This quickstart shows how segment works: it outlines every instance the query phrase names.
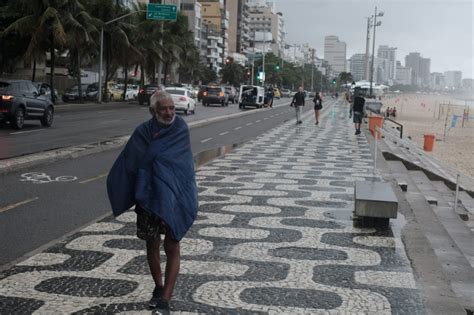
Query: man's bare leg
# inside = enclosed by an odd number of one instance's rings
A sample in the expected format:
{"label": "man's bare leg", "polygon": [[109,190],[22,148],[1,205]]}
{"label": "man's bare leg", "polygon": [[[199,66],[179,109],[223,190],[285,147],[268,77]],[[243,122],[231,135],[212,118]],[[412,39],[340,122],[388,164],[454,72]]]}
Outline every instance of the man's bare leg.
{"label": "man's bare leg", "polygon": [[151,274],[154,281],[156,287],[163,287],[163,283],[162,274],[160,263],[160,245],[161,239],[160,238],[150,241],[146,241],[147,253],[147,258]]}
{"label": "man's bare leg", "polygon": [[180,243],[177,241],[172,239],[172,237],[167,233],[165,237],[164,243],[164,247],[167,258],[165,273],[165,280],[162,298],[165,300],[170,301],[180,268]]}

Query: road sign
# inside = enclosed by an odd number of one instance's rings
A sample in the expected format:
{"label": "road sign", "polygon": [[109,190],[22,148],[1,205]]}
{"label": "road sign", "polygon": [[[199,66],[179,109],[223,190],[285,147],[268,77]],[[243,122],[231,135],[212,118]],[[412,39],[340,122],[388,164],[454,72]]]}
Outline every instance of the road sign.
{"label": "road sign", "polygon": [[147,19],[151,20],[168,21],[176,21],[177,17],[177,6],[175,5],[149,3],[147,7]]}

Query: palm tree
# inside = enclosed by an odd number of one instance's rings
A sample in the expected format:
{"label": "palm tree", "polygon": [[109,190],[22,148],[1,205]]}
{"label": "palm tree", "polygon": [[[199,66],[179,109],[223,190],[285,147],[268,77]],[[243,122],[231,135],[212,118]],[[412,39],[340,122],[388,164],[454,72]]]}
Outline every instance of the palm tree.
{"label": "palm tree", "polygon": [[82,0],[83,3],[90,15],[97,20],[101,21],[100,25],[95,26],[98,27],[104,27],[104,43],[105,65],[105,83],[112,79],[120,65],[121,60],[120,55],[116,52],[121,52],[125,49],[127,49],[131,46],[128,34],[127,34],[132,27],[127,20],[119,20],[109,24],[104,25],[105,22],[110,21],[129,12],[127,8],[121,7],[116,0],[103,0],[99,1],[91,0]]}
{"label": "palm tree", "polygon": [[68,34],[67,39],[66,46],[68,50],[68,55],[70,62],[70,66],[69,68],[77,80],[79,96],[79,100],[82,101],[81,74],[81,70],[83,59],[87,59],[88,62],[92,61],[91,55],[92,57],[98,48],[94,41],[93,36],[98,37],[99,32],[96,26],[101,23],[97,19],[93,19],[78,0],[68,0],[67,6],[67,10],[63,17],[64,22],[63,23]]}
{"label": "palm tree", "polygon": [[42,58],[48,49],[50,54],[51,68],[50,83],[53,95],[54,92],[55,49],[64,46],[66,42],[66,33],[62,21],[62,16],[67,0],[17,0],[11,7],[17,9],[22,13],[22,17],[19,18],[12,23],[4,30],[3,34],[17,34],[21,37],[31,33],[31,39],[24,56],[26,61],[33,61],[35,66],[35,59]]}
{"label": "palm tree", "polygon": [[162,51],[162,47],[159,42],[159,40],[162,35],[160,31],[160,22],[146,19],[146,15],[143,11],[146,11],[146,4],[142,3],[138,3],[133,9],[135,11],[141,11],[143,12],[134,15],[134,21],[136,26],[133,38],[132,36],[133,45],[136,49],[137,54],[137,58],[134,65],[141,68],[141,74],[140,83],[143,87],[145,78],[145,73],[152,77],[152,82],[155,83],[156,64],[160,62],[160,52]]}

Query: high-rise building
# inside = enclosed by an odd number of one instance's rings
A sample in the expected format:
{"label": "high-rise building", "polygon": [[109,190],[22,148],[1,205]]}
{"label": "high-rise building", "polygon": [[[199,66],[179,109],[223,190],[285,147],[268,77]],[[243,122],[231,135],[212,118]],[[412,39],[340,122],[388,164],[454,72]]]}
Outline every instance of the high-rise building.
{"label": "high-rise building", "polygon": [[246,0],[235,0],[231,1],[226,1],[226,8],[229,13],[229,53],[239,53],[244,54],[249,52],[250,43],[251,35],[250,37],[249,16],[249,6]]}
{"label": "high-rise building", "polygon": [[199,50],[201,46],[202,36],[202,17],[201,12],[202,8],[200,3],[195,0],[181,0],[180,7],[180,12],[185,15],[188,19],[188,30],[192,32],[194,36],[194,43]]}
{"label": "high-rise building", "polygon": [[460,71],[446,71],[444,74],[445,78],[445,82],[447,87],[452,88],[458,89],[459,88],[462,86],[462,72]]}
{"label": "high-rise building", "polygon": [[397,48],[393,47],[390,47],[386,45],[380,45],[378,49],[378,52],[377,57],[380,58],[387,60],[384,64],[384,69],[383,67],[384,74],[383,83],[393,84],[396,78],[396,52]]}
{"label": "high-rise building", "polygon": [[351,56],[350,61],[350,72],[354,81],[360,81],[365,79],[365,53],[359,53]]}
{"label": "high-rise building", "polygon": [[430,89],[435,90],[443,90],[445,87],[445,77],[442,73],[434,72],[430,74]]}
{"label": "high-rise building", "polygon": [[[199,0],[202,7],[201,13],[202,17],[202,24],[207,26],[207,33],[211,33],[213,38],[212,42],[217,44],[220,49],[218,53],[219,56],[217,64],[212,68],[219,72],[224,63],[224,61],[228,55],[228,41],[229,13],[226,9],[224,0]],[[220,33],[221,40],[214,40],[218,33]]]}
{"label": "high-rise building", "polygon": [[412,84],[422,87],[428,87],[430,83],[430,59],[421,57],[420,53],[416,52],[411,52],[405,58],[405,66],[412,68]]}
{"label": "high-rise building", "polygon": [[412,83],[412,69],[409,67],[403,67],[400,62],[401,61],[397,61],[396,72],[396,82],[397,84],[406,85],[411,85]]}
{"label": "high-rise building", "polygon": [[342,72],[346,72],[346,43],[339,40],[337,36],[326,36],[325,38],[324,55],[324,59],[327,60],[336,75]]}
{"label": "high-rise building", "polygon": [[271,7],[265,6],[250,6],[249,13],[250,32],[252,36],[251,40],[253,40],[257,50],[271,52],[278,56],[282,55],[284,47],[284,21],[281,13],[276,13]]}

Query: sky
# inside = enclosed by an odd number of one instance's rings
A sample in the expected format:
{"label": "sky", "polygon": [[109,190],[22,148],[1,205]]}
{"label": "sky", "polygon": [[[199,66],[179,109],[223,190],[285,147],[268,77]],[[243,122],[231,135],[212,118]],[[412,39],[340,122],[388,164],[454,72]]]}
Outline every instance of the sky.
{"label": "sky", "polygon": [[[473,0],[383,0],[379,1],[367,0],[275,0],[277,12],[282,12],[284,20],[286,35],[286,42],[290,44],[302,44],[306,43],[317,50],[316,54],[319,58],[324,58],[324,37],[328,35],[335,35],[347,44],[347,60],[355,53],[365,53],[366,41],[367,17],[373,15],[376,5],[378,11],[383,11],[384,15],[380,19],[382,25],[376,28],[376,35],[375,54],[379,45],[387,45],[397,48],[396,58],[404,65],[405,56],[411,52],[419,52],[422,57],[431,59],[431,72],[442,72],[450,70],[459,70],[463,72],[463,78],[474,78],[474,19],[474,9]],[[372,51],[373,28],[371,34],[370,51]]]}

